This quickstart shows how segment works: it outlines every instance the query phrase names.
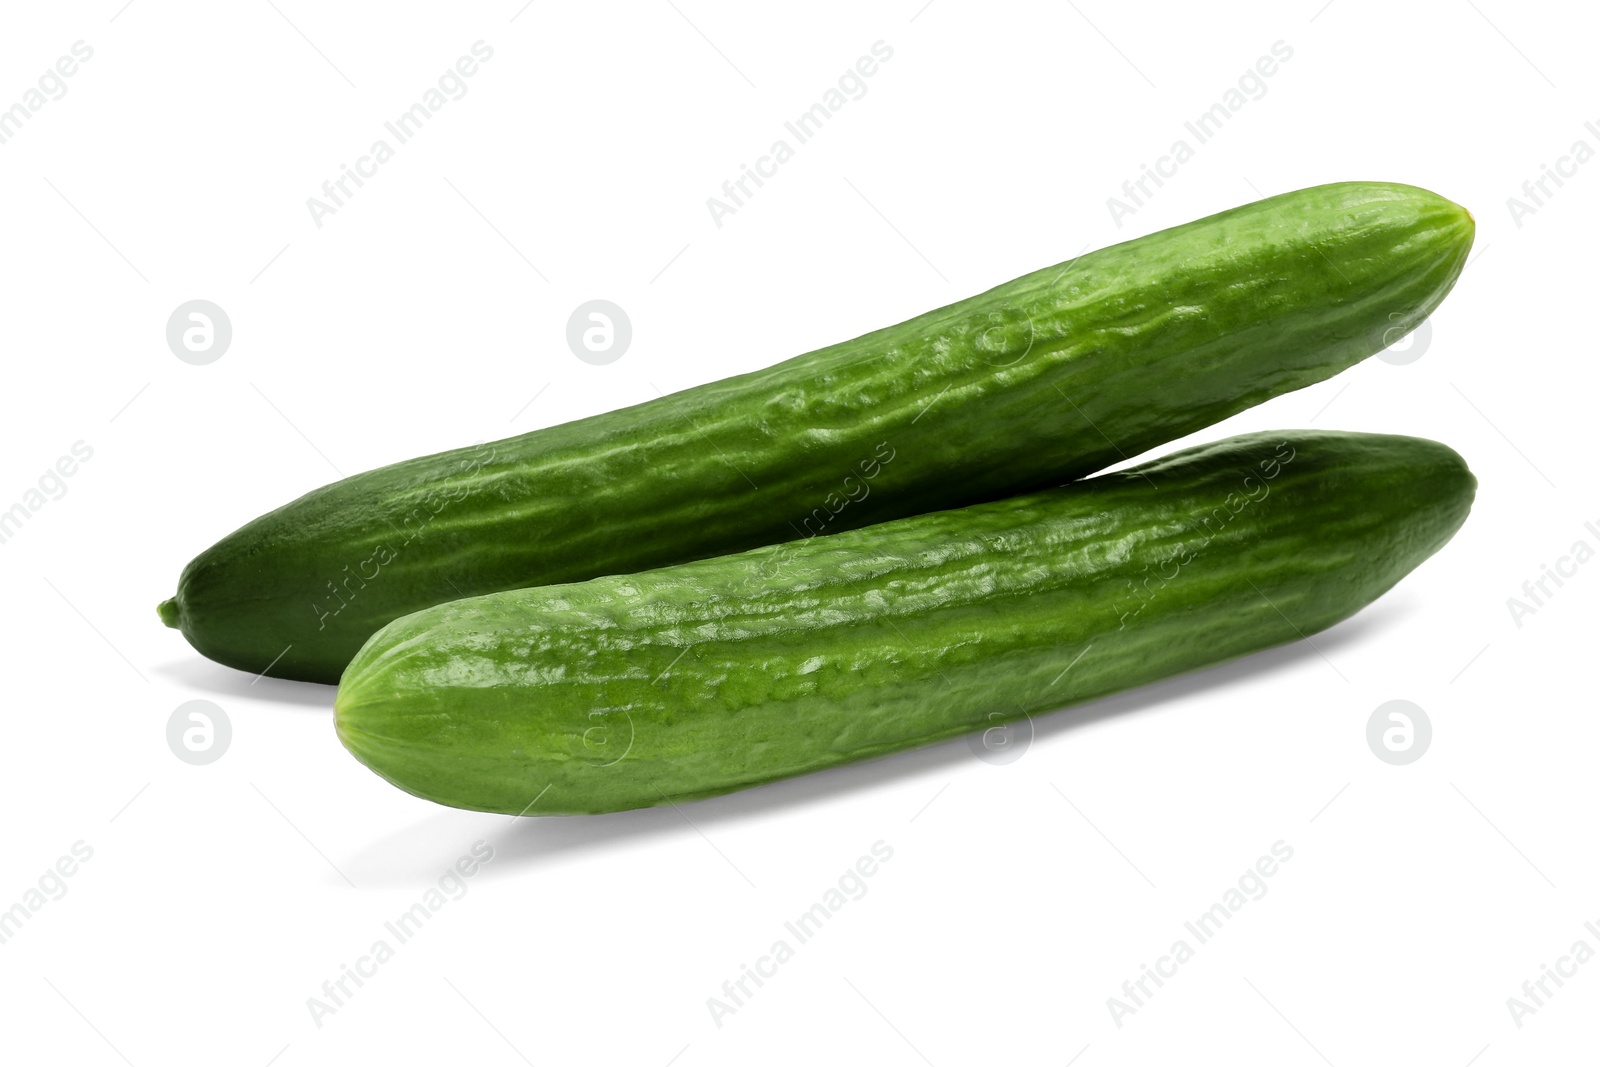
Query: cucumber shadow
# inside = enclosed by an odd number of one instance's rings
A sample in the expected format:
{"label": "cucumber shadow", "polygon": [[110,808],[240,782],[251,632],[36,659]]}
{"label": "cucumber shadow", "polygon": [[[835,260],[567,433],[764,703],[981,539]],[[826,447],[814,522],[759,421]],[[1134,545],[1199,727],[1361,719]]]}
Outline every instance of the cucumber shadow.
{"label": "cucumber shadow", "polygon": [[324,711],[331,716],[336,686],[253,675],[212,662],[195,654],[187,658],[158,665],[152,668],[153,672],[182,687],[194,690],[200,695],[224,701],[241,699],[279,704],[291,704]]}
{"label": "cucumber shadow", "polygon": [[[433,814],[342,859],[340,865],[360,887],[414,886],[434,879],[480,838],[493,846],[495,859],[484,869],[491,880],[509,869],[534,868],[670,834],[713,837],[715,830],[771,813],[888,787],[921,776],[964,773],[977,762],[964,736],[925,747],[772,783],[711,799],[602,815],[522,818],[435,808]],[[1227,688],[1245,677],[1271,676],[1312,660],[1330,659],[1340,650],[1401,629],[1414,607],[1403,594],[1393,595],[1313,638],[1315,645],[1302,640],[1082,704],[1034,716],[1034,744],[1114,718],[1156,712],[1199,694]]]}

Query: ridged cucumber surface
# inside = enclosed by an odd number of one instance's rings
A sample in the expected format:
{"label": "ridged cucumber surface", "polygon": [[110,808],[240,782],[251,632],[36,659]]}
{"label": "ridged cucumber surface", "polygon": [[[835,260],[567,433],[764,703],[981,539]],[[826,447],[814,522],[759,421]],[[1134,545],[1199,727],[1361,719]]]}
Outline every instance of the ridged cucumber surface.
{"label": "ridged cucumber surface", "polygon": [[1285,430],[1231,439],[1073,485],[811,540],[629,575],[497,594],[440,605],[394,621],[369,640],[344,675],[335,701],[338,736],[357,759],[400,788],[444,805],[513,814],[596,813],[705,797],[924,744],[1131,687],[1313,634],[1365,607],[1445,543],[1466,519],[1477,484],[1460,456],[1444,445],[1412,437]]}
{"label": "ridged cucumber surface", "polygon": [[[249,672],[332,683],[371,633],[401,615],[462,596],[625,573],[838,531],[1063,483],[1202,428],[1271,397],[1318,382],[1393,343],[1426,317],[1452,287],[1472,243],[1473,221],[1463,208],[1421,188],[1381,183],[1344,183],[1285,194],[1084,255],[902,323],[755,372],[503,441],[403,462],[328,485],[251,522],[194,558],[159,613],[204,655]],[[768,348],[784,329],[781,319],[755,343]]]}

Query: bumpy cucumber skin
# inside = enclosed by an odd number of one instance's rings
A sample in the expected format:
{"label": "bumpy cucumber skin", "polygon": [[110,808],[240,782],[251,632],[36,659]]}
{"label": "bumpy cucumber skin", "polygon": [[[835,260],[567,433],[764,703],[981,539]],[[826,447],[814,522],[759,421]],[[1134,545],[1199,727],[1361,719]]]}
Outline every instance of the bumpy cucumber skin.
{"label": "bumpy cucumber skin", "polygon": [[1466,519],[1477,484],[1460,456],[1442,444],[1412,437],[1283,430],[1231,439],[1075,485],[825,537],[630,575],[504,593],[445,604],[394,621],[369,640],[346,672],[335,700],[338,736],[360,761],[403,790],[450,806],[515,814],[597,813],[705,797],[927,743],[1092,698],[1314,634],[1369,604],[1445,543]]}
{"label": "bumpy cucumber skin", "polygon": [[1452,287],[1472,244],[1473,222],[1465,209],[1423,189],[1382,183],[1344,183],[1286,194],[1079,257],[922,316],[758,371],[520,437],[404,462],[333,483],[248,524],[194,559],[162,613],[204,656],[250,672],[331,683],[374,630],[404,614],[461,596],[631,572],[1003,497],[1077,478],[1209,425],[1275,395],[1316,383],[1393,343],[1425,318]]}

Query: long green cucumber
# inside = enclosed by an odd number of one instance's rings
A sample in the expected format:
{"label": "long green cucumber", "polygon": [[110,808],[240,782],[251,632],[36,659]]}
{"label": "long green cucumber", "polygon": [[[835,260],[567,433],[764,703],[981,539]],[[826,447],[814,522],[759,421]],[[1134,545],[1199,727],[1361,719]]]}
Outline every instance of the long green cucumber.
{"label": "long green cucumber", "polygon": [[345,673],[335,701],[338,736],[360,761],[400,788],[444,805],[506,813],[596,813],[705,797],[923,744],[1117,691],[1317,633],[1373,601],[1448,540],[1467,516],[1477,484],[1461,457],[1443,444],[1409,437],[1284,430],[1229,439],[1078,484],[815,539],[629,575],[502,593],[440,605],[394,621],[369,640]]}
{"label": "long green cucumber", "polygon": [[411,460],[327,485],[244,526],[192,560],[160,614],[207,657],[247,671],[331,683],[371,633],[400,615],[462,596],[626,573],[1002,497],[1079,477],[1211,424],[1273,396],[1321,381],[1397,340],[1435,308],[1456,279],[1472,242],[1473,222],[1465,209],[1420,188],[1380,183],[1346,183],[1289,193],[1079,257],[905,322],[751,373],[496,443]]}

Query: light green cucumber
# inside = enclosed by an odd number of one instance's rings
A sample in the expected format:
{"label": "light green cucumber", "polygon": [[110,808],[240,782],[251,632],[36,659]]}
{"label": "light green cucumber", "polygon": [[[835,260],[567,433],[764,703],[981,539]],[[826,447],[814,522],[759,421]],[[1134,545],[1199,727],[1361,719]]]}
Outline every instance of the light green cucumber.
{"label": "light green cucumber", "polygon": [[1459,455],[1441,444],[1416,438],[1298,430],[1235,438],[1058,489],[891,522],[824,538],[623,576],[501,593],[439,605],[394,621],[369,639],[344,675],[336,699],[337,734],[357,759],[402,789],[446,805],[512,814],[595,813],[706,797],[892,752],[1039,713],[1315,634],[1369,604],[1445,543],[1469,513],[1476,482]]}

